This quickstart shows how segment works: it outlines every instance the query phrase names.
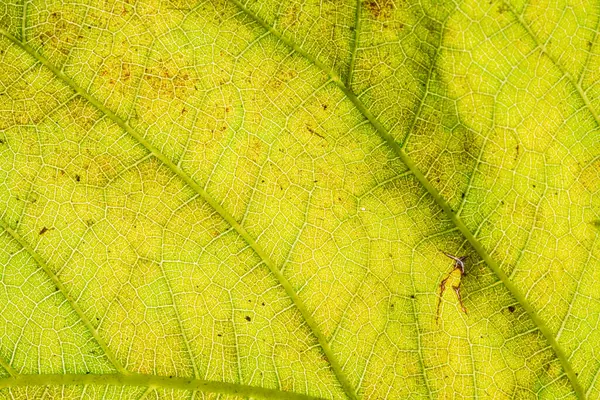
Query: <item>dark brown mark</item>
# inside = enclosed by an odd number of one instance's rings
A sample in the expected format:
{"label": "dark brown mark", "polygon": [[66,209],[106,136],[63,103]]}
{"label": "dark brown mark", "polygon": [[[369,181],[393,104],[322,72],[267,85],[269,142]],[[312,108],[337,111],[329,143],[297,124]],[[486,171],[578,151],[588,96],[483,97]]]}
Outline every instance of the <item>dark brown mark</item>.
{"label": "dark brown mark", "polygon": [[40,230],[39,235],[42,235],[48,231],[48,228],[44,227]]}
{"label": "dark brown mark", "polygon": [[508,309],[509,312],[512,313],[517,309],[513,306],[509,306]]}
{"label": "dark brown mark", "polygon": [[325,139],[325,137],[314,130],[310,127],[307,127],[307,129],[310,133],[315,135],[323,139]]}
{"label": "dark brown mark", "polygon": [[76,174],[75,177],[76,181],[79,182],[80,182],[81,178],[80,175]]}
{"label": "dark brown mark", "polygon": [[245,317],[246,321],[250,322],[251,321],[251,317],[249,316],[247,316]]}

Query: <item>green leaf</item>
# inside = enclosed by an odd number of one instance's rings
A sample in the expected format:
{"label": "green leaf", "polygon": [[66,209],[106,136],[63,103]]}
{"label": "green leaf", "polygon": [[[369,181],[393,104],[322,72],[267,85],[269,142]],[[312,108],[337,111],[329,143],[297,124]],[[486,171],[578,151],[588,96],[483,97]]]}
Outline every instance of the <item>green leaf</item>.
{"label": "green leaf", "polygon": [[371,399],[396,398],[600,398],[600,140],[600,8],[589,2],[371,1],[112,1],[94,2],[24,0],[0,5],[0,398],[196,399],[201,398]]}

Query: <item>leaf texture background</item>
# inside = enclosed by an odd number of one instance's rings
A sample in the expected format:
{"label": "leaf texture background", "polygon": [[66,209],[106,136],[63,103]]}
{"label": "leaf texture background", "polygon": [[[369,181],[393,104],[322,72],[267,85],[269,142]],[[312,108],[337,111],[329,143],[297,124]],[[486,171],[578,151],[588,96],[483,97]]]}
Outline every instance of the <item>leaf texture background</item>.
{"label": "leaf texture background", "polygon": [[[290,398],[364,399],[407,398],[557,399],[600,398],[600,195],[600,6],[590,1],[435,1],[431,0],[299,1],[77,1],[3,0],[0,11],[0,398],[141,399]],[[463,313],[451,287],[440,296],[440,283],[454,267],[444,252],[468,257],[466,276],[451,274],[449,286],[459,284],[468,314]]]}

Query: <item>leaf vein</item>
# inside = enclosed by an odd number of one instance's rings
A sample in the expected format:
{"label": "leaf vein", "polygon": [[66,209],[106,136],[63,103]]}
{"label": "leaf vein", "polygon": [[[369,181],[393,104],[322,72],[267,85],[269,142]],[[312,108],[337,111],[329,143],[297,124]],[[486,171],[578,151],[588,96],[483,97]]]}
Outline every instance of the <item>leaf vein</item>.
{"label": "leaf vein", "polygon": [[322,398],[301,394],[247,385],[170,376],[160,376],[131,373],[126,375],[122,374],[59,374],[21,375],[0,379],[0,389],[29,386],[70,385],[110,385],[122,387],[127,386],[174,389],[229,395],[242,396],[265,399],[314,400],[318,400]]}

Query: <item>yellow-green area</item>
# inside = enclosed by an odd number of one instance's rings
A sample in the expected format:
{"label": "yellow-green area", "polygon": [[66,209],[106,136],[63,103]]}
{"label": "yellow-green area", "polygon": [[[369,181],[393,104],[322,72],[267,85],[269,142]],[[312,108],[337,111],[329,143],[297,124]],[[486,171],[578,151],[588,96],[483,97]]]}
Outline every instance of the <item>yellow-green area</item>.
{"label": "yellow-green area", "polygon": [[[0,3],[0,398],[197,399],[262,398],[299,399],[551,399],[600,398],[600,8],[592,2],[327,0],[102,1],[26,0]],[[465,258],[465,275],[445,253]]]}

